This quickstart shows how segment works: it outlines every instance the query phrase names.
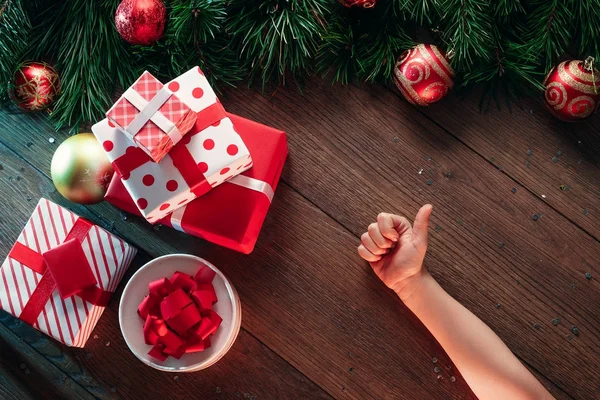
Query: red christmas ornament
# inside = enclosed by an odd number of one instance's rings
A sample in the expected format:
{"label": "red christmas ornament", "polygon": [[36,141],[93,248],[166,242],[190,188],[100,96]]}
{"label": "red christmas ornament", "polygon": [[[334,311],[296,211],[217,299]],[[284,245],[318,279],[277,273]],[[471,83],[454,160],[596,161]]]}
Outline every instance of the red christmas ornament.
{"label": "red christmas ornament", "polygon": [[401,55],[396,63],[394,70],[394,80],[397,87],[403,95],[410,103],[425,106],[438,101],[443,98],[454,85],[453,80],[455,73],[449,62],[445,54],[434,45],[424,44],[420,44],[406,51]]}
{"label": "red christmas ornament", "polygon": [[10,96],[17,106],[27,111],[39,111],[51,105],[57,97],[60,89],[60,81],[59,76],[55,70],[48,64],[41,62],[29,62],[22,65],[15,73],[14,80],[10,88]]}
{"label": "red christmas ornament", "polygon": [[149,45],[157,41],[162,37],[164,30],[166,15],[166,8],[161,0],[123,0],[117,8],[115,16],[115,22],[116,28],[121,37],[131,44],[138,45]]}
{"label": "red christmas ornament", "polygon": [[545,104],[553,115],[559,119],[570,122],[580,120],[588,117],[596,111],[600,103],[600,73],[593,66],[593,57],[588,57],[585,61],[577,60],[566,61],[561,63],[550,71],[544,82],[546,88],[545,93]]}
{"label": "red christmas ornament", "polygon": [[353,7],[371,8],[375,6],[377,0],[338,0],[341,4],[348,8]]}

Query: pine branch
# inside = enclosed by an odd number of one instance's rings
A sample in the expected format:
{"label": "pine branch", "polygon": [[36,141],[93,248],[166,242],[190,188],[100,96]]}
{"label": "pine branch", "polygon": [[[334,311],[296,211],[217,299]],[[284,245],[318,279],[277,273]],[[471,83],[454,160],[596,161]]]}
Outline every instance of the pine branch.
{"label": "pine branch", "polygon": [[483,0],[442,0],[441,11],[443,27],[443,37],[449,48],[453,50],[454,54],[452,61],[453,66],[460,71],[472,71],[477,61],[487,62],[491,60],[495,48],[493,39],[491,35],[492,27],[491,11],[489,1]]}
{"label": "pine branch", "polygon": [[584,59],[588,56],[594,56],[596,63],[600,63],[600,18],[597,16],[600,9],[600,0],[583,0],[575,2],[576,9],[575,13],[578,17],[579,27],[576,37],[576,45],[580,58]]}
{"label": "pine branch", "polygon": [[22,58],[23,50],[27,46],[31,28],[31,24],[29,18],[24,10],[22,0],[4,0],[0,5],[0,100],[6,100],[8,86],[13,78],[13,74]]}
{"label": "pine branch", "polygon": [[524,60],[534,61],[545,60],[545,67],[548,70],[555,65],[559,57],[566,52],[572,37],[573,27],[575,24],[574,14],[570,8],[570,2],[562,0],[531,0],[530,5],[534,7],[532,12],[528,13],[527,24],[528,29],[525,35],[525,43],[520,47],[520,51]]}
{"label": "pine branch", "polygon": [[409,19],[420,25],[431,24],[439,18],[440,0],[395,0],[397,13],[407,15]]}
{"label": "pine branch", "polygon": [[111,101],[111,96],[117,83],[124,87],[128,86],[136,77],[139,71],[133,62],[114,26],[114,13],[119,0],[107,0],[100,2],[93,2],[74,0],[65,0],[47,9],[40,17],[38,23],[34,28],[34,35],[30,43],[37,43],[36,47],[29,50],[36,57],[51,55],[55,57],[57,69],[61,78],[61,94],[54,106],[52,116],[58,128],[64,125],[77,126],[84,121],[93,122],[102,118]]}
{"label": "pine branch", "polygon": [[252,76],[260,75],[263,84],[276,77],[283,84],[288,74],[295,78],[302,78],[311,68],[311,60],[315,57],[318,45],[325,32],[325,18],[331,6],[340,6],[329,0],[232,0],[228,12],[228,30],[243,61],[252,71]]}
{"label": "pine branch", "polygon": [[525,13],[525,9],[523,7],[520,0],[496,0],[494,8],[494,15],[499,18],[505,20],[513,14]]}
{"label": "pine branch", "polygon": [[239,61],[237,55],[229,44],[230,39],[224,32],[224,26],[226,19],[226,0],[192,0],[173,4],[168,10],[169,22],[163,39],[150,47],[136,46],[133,51],[139,63],[152,71],[165,80],[170,80],[196,65],[203,69],[212,85],[218,86],[220,82],[233,86],[235,82],[241,80],[245,71],[239,67]]}
{"label": "pine branch", "polygon": [[356,61],[354,33],[354,29],[346,13],[341,13],[332,17],[333,21],[330,21],[328,29],[318,50],[318,55],[316,65],[316,69],[321,72],[324,76],[331,74],[333,82],[349,83],[356,70]]}

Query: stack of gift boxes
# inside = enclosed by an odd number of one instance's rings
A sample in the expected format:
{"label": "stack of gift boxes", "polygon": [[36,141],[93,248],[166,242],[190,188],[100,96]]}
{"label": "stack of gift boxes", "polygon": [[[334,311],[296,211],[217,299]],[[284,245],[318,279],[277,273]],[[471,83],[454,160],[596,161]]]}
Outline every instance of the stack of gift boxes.
{"label": "stack of gift boxes", "polygon": [[195,67],[164,86],[147,71],[133,84],[107,113],[107,118],[93,126],[92,130],[104,148],[116,172],[105,199],[123,210],[141,215],[152,224],[159,223],[246,254],[252,251],[273,197],[287,153],[287,146],[284,132],[226,113],[220,102],[200,68]]}
{"label": "stack of gift boxes", "polygon": [[[91,128],[104,148],[116,172],[105,198],[119,208],[142,216],[151,223],[159,223],[243,253],[250,253],[253,249],[272,200],[287,154],[287,146],[284,132],[226,113],[201,70],[197,66],[165,85],[146,71],[107,112],[106,118]],[[136,253],[135,249],[121,239],[46,199],[41,199],[0,270],[0,308],[69,346],[83,347],[117,286]]]}

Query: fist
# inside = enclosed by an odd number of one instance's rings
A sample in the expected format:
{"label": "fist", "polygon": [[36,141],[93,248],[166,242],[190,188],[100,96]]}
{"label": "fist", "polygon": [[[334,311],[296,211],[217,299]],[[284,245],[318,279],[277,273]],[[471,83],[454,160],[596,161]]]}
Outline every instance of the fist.
{"label": "fist", "polygon": [[361,236],[361,243],[358,247],[358,252],[361,257],[369,262],[375,273],[387,286],[393,290],[403,299],[407,296],[406,289],[412,287],[411,282],[422,278],[423,262],[427,248],[429,219],[432,211],[432,206],[428,204],[422,207],[417,214],[413,225],[404,217],[392,214],[382,213],[378,215],[377,221],[368,226],[368,231]]}

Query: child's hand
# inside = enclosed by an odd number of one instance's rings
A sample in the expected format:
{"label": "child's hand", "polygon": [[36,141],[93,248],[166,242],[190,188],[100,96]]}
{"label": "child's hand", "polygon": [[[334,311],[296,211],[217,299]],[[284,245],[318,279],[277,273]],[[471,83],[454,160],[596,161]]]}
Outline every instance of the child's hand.
{"label": "child's hand", "polygon": [[420,284],[420,280],[425,271],[422,267],[427,247],[428,227],[432,206],[428,204],[422,207],[415,218],[414,226],[405,218],[397,215],[382,213],[378,215],[376,223],[372,223],[361,237],[362,244],[358,247],[359,255],[370,263],[375,273],[388,287],[392,289],[404,300],[408,298]]}

